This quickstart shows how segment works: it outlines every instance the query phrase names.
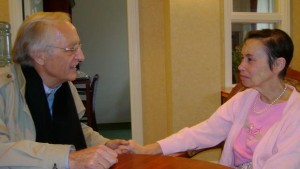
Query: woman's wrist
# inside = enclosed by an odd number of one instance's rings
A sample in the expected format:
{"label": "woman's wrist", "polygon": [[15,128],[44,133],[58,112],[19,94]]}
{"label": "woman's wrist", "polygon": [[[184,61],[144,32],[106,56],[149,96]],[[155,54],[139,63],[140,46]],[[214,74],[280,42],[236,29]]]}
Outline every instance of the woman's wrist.
{"label": "woman's wrist", "polygon": [[154,143],[152,144],[146,145],[145,148],[145,154],[160,155],[162,154],[162,150],[159,144],[158,143]]}

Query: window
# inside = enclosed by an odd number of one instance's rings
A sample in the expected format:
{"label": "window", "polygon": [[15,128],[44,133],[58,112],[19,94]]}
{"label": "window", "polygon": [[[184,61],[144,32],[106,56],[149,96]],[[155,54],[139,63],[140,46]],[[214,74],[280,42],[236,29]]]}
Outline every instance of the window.
{"label": "window", "polygon": [[268,28],[272,29],[274,28],[278,28],[283,30],[289,34],[290,32],[290,0],[227,0],[224,3],[224,26],[225,54],[225,87],[232,87],[238,80],[238,73],[237,68],[239,60],[237,59],[239,47],[242,42],[244,37],[248,31],[252,30],[256,30]]}

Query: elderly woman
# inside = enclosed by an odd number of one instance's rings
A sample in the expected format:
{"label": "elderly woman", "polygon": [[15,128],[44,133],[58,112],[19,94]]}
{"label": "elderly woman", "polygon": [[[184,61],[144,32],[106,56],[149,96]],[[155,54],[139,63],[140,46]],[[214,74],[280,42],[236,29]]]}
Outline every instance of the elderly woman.
{"label": "elderly woman", "polygon": [[241,83],[249,89],[237,94],[223,105],[207,120],[189,128],[185,128],[178,132],[156,143],[143,146],[141,146],[131,140],[129,146],[123,148],[133,153],[154,154],[169,154],[194,149],[200,149],[214,146],[226,139],[220,163],[224,165],[241,169],[249,168],[262,169],[272,169],[276,168],[293,169],[300,169],[300,163],[300,94],[296,91],[294,87],[284,83],[283,79],[293,56],[293,43],[290,37],[284,31],[277,29],[272,30],[266,29],[249,32],[245,39],[242,50],[242,61],[239,66]]}

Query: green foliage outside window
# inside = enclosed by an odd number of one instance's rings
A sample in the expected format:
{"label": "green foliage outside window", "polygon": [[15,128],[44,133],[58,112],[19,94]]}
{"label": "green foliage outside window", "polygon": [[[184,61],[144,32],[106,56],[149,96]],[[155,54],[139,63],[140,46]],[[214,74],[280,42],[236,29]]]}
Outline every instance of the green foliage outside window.
{"label": "green foliage outside window", "polygon": [[232,55],[232,74],[233,84],[238,83],[239,81],[239,72],[238,67],[241,62],[241,48],[242,47],[239,46],[235,47],[235,50],[233,50]]}

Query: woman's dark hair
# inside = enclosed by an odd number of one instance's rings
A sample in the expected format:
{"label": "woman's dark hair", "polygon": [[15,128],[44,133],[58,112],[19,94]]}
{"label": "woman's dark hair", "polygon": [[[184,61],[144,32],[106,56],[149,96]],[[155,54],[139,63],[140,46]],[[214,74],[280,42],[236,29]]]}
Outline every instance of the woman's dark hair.
{"label": "woman's dark hair", "polygon": [[284,68],[279,74],[279,78],[283,79],[285,75],[291,61],[293,57],[294,46],[292,40],[288,34],[283,31],[279,29],[264,29],[262,30],[256,30],[248,32],[248,33],[245,38],[244,42],[249,39],[256,39],[261,40],[261,41],[266,48],[265,49],[268,56],[268,60],[270,69],[273,70],[273,65],[276,59],[281,57],[285,59],[286,63]]}

